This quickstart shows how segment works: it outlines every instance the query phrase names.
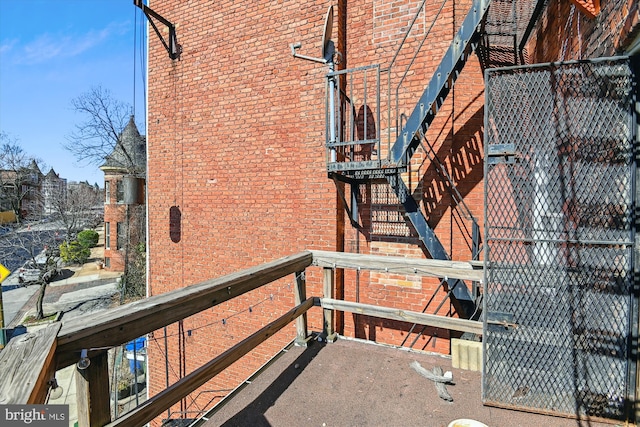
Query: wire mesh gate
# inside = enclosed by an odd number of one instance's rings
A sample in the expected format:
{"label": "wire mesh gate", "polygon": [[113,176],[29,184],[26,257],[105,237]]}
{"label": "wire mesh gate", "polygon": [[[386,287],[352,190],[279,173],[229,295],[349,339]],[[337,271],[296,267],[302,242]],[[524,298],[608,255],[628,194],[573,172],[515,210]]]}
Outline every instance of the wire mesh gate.
{"label": "wire mesh gate", "polygon": [[485,138],[486,273],[484,295],[484,339],[483,402],[491,405],[578,417],[625,418],[628,403],[635,399],[635,353],[631,353],[637,342],[637,301],[633,295],[634,245],[635,116],[633,111],[635,80],[629,60],[624,57],[598,60],[487,70],[486,77]]}

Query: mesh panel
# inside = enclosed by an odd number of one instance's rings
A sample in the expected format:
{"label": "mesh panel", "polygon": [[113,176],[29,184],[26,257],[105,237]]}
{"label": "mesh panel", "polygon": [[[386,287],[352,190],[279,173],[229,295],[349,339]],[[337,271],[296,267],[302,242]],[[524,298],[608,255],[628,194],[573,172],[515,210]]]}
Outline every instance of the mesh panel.
{"label": "mesh panel", "polygon": [[484,403],[573,416],[592,416],[622,419],[628,394],[630,371],[628,356],[630,347],[632,298],[633,186],[633,77],[627,59],[488,70],[486,83],[485,138],[487,169],[485,184],[487,261],[485,292],[485,362],[483,380]]}
{"label": "mesh panel", "polygon": [[[479,48],[478,53],[483,67],[488,68],[500,67],[521,64],[518,48],[525,37],[526,30],[533,14],[536,2],[535,0],[492,0],[483,26],[483,42]],[[525,50],[523,54],[525,62],[527,54]]]}

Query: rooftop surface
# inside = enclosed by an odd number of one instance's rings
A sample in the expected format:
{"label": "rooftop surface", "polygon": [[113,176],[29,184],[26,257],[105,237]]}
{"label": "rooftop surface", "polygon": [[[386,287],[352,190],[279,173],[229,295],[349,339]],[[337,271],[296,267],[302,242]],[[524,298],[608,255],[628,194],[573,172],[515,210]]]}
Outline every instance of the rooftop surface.
{"label": "rooftop surface", "polygon": [[[339,338],[335,343],[327,344],[316,342],[306,348],[292,347],[248,383],[239,392],[216,407],[199,426],[324,426],[447,426],[456,419],[474,419],[488,426],[531,427],[553,426],[564,427],[588,426],[592,427],[612,425],[591,421],[548,416],[484,406],[481,401],[481,373],[452,368],[450,357],[408,351]],[[439,398],[434,383],[418,374],[410,365],[414,360],[429,371],[437,366],[452,372],[454,385],[445,386],[454,401],[448,402]]]}

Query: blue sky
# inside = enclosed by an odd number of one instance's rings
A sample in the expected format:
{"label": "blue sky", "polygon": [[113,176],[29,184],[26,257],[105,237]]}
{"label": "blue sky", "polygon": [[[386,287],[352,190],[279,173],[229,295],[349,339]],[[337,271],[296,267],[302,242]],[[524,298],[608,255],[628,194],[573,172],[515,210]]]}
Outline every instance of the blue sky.
{"label": "blue sky", "polygon": [[83,117],[74,112],[71,106],[71,100],[97,86],[109,90],[114,99],[134,105],[134,78],[136,90],[136,121],[144,134],[145,104],[141,69],[143,59],[141,33],[145,34],[146,18],[131,0],[0,0],[0,130],[16,140],[27,153],[43,160],[46,166],[42,172],[47,173],[51,167],[63,178],[73,181],[88,181],[103,186],[103,173],[94,165],[79,164],[62,146]]}

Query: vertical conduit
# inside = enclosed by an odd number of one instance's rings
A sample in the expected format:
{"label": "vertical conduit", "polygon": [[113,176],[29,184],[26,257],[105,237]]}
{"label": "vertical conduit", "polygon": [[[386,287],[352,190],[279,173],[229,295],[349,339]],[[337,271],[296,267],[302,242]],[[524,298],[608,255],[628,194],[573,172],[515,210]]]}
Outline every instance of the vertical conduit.
{"label": "vertical conduit", "polygon": [[[348,56],[346,40],[347,40],[347,14],[348,4],[347,0],[339,0],[336,13],[338,23],[337,40],[337,49],[342,55],[342,59],[336,67],[340,70],[346,69]],[[340,252],[344,252],[345,248],[345,210],[340,206],[341,200],[338,191],[336,197],[336,222],[337,226],[336,233],[336,251]],[[344,299],[344,270],[340,269],[335,269],[335,299]],[[335,325],[337,334],[344,334],[344,312],[336,312]],[[338,84],[341,89],[344,84],[344,79],[340,79]],[[342,185],[344,190],[344,184],[339,181],[335,184]]]}

